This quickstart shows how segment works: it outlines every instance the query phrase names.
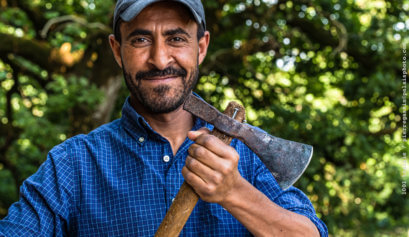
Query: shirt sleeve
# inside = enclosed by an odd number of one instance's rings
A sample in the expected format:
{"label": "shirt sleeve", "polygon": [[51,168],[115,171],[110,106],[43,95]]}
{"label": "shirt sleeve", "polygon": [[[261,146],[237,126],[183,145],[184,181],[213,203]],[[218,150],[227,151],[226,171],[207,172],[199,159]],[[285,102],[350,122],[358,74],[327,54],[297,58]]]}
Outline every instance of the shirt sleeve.
{"label": "shirt sleeve", "polygon": [[326,226],[323,221],[318,218],[316,214],[315,210],[307,196],[300,190],[292,186],[286,190],[282,190],[273,176],[263,164],[260,164],[257,171],[257,174],[254,181],[254,186],[262,192],[267,196],[275,203],[280,206],[288,210],[305,216],[309,218],[316,226],[320,234],[320,236],[324,237],[328,236],[328,231]]}
{"label": "shirt sleeve", "polygon": [[65,150],[61,144],[50,151],[45,162],[40,167],[36,173],[24,181],[20,189],[20,196],[19,201],[15,203],[9,208],[7,217],[0,221],[0,236],[14,237],[21,236],[63,236],[67,231],[69,211],[70,207],[69,202],[71,194],[72,178],[72,167],[69,162]]}

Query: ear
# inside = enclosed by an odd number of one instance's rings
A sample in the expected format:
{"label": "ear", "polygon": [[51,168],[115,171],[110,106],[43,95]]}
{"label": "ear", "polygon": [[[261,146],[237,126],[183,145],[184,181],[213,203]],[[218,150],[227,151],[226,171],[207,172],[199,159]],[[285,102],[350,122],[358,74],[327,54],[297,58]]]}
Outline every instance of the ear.
{"label": "ear", "polygon": [[109,37],[109,41],[111,48],[112,51],[115,59],[118,65],[122,68],[122,63],[120,47],[120,42],[118,42],[113,34],[110,34]]}
{"label": "ear", "polygon": [[204,36],[200,39],[198,43],[199,45],[199,65],[203,62],[205,57],[207,53],[207,50],[209,45],[210,37],[210,33],[209,31],[205,31],[204,34]]}

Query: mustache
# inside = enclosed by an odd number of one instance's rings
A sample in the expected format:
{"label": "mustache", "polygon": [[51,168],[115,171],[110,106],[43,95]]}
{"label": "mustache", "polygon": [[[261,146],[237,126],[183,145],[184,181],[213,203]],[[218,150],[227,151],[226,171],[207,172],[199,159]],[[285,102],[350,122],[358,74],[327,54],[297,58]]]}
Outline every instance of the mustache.
{"label": "mustache", "polygon": [[141,80],[145,78],[157,77],[170,76],[176,76],[185,77],[187,76],[187,72],[186,70],[182,68],[178,69],[173,67],[168,67],[163,70],[155,69],[154,69],[147,71],[142,71],[135,74],[135,79],[137,80]]}

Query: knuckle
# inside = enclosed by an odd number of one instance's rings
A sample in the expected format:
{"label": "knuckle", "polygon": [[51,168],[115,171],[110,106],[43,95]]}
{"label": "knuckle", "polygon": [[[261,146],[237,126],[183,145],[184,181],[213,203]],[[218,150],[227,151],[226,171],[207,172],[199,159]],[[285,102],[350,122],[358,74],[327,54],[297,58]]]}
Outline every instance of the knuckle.
{"label": "knuckle", "polygon": [[205,187],[205,192],[207,195],[211,195],[212,194],[216,191],[216,187],[213,185],[210,184]]}
{"label": "knuckle", "polygon": [[214,182],[217,184],[221,184],[223,181],[223,176],[221,174],[217,173],[216,173],[213,178]]}
{"label": "knuckle", "polygon": [[197,167],[198,164],[196,160],[193,158],[189,156],[186,158],[186,165],[189,169],[193,169]]}
{"label": "knuckle", "polygon": [[189,166],[190,163],[192,158],[191,157],[189,154],[186,158],[185,162],[185,166]]}
{"label": "knuckle", "polygon": [[194,146],[193,148],[194,144],[192,144],[188,149],[188,154],[189,156],[193,156]]}
{"label": "knuckle", "polygon": [[194,144],[191,145],[188,150],[188,154],[192,156],[194,156],[196,150],[198,146],[198,145],[194,143]]}
{"label": "knuckle", "polygon": [[239,155],[235,149],[231,147],[229,147],[229,157],[231,157],[231,160],[235,162],[238,162],[239,158]]}
{"label": "knuckle", "polygon": [[232,172],[234,167],[231,162],[227,162],[223,164],[221,169],[220,171],[223,175],[227,175]]}
{"label": "knuckle", "polygon": [[205,150],[204,148],[198,145],[196,145],[192,147],[189,150],[189,154],[194,157],[201,157],[205,156],[206,151]]}
{"label": "knuckle", "polygon": [[202,147],[197,147],[195,150],[195,156],[198,157],[204,157],[206,152],[206,150]]}
{"label": "knuckle", "polygon": [[214,137],[212,136],[205,136],[203,140],[203,145],[207,147],[211,145],[213,143]]}
{"label": "knuckle", "polygon": [[233,160],[234,164],[237,164],[239,162],[239,158],[240,158],[238,154],[236,152],[235,155],[231,156],[233,157],[232,162]]}

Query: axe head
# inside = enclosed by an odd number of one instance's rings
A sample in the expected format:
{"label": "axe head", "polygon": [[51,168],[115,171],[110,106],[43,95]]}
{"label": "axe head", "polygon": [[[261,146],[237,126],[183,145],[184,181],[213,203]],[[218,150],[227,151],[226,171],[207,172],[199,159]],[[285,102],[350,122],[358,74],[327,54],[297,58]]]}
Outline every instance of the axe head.
{"label": "axe head", "polygon": [[237,138],[247,145],[260,159],[270,171],[275,178],[282,189],[286,189],[295,183],[305,170],[310,162],[312,156],[313,150],[312,146],[272,136],[262,130],[249,125],[241,123],[221,113],[215,108],[192,94],[190,94],[185,102],[184,107],[185,110],[213,125],[216,128],[227,135]]}

